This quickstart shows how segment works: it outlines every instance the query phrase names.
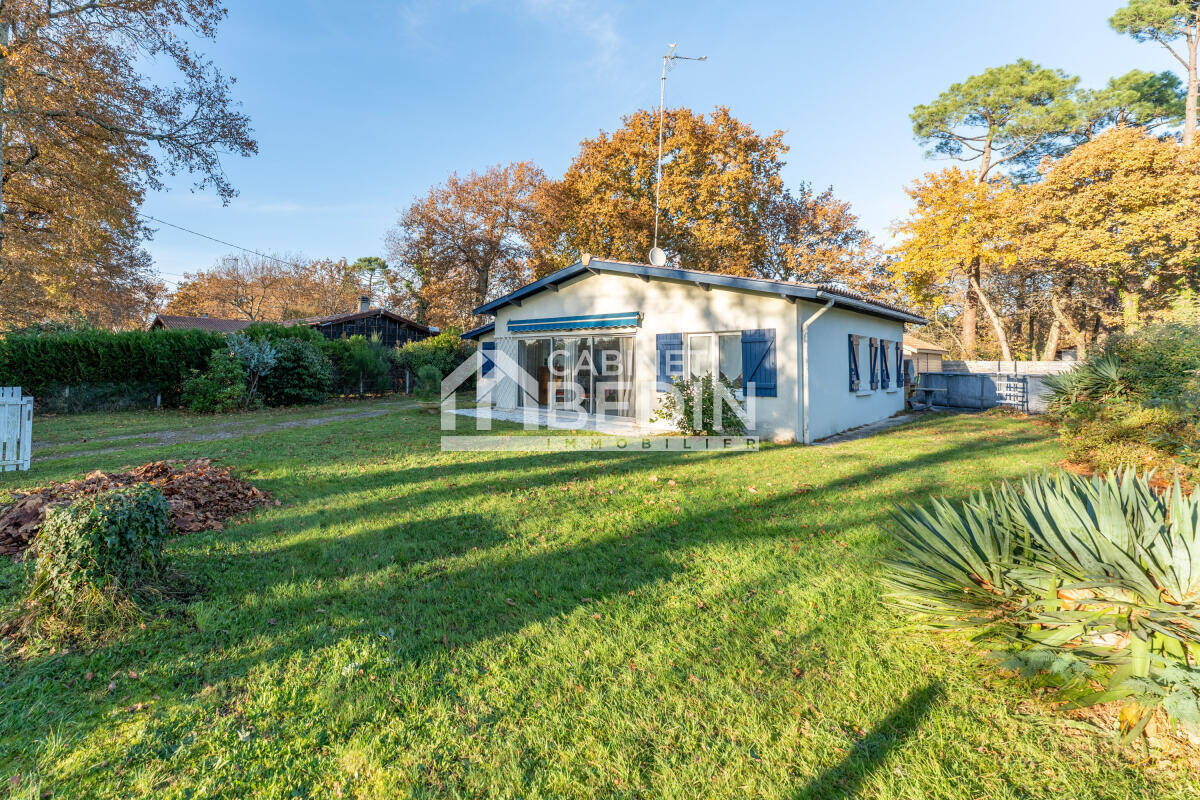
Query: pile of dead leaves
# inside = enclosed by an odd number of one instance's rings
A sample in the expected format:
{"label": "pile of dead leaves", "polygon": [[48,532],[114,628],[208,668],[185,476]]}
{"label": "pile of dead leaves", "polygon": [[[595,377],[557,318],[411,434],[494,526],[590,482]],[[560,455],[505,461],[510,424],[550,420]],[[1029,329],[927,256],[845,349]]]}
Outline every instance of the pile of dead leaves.
{"label": "pile of dead leaves", "polygon": [[207,458],[189,461],[164,461],[152,462],[121,473],[92,472],[82,479],[37,488],[27,493],[14,493],[15,502],[0,511],[0,554],[16,557],[22,554],[34,539],[44,520],[48,508],[67,504],[80,497],[139,483],[149,483],[162,491],[172,512],[173,528],[182,533],[222,529],[224,520],[261,506],[278,503],[265,492],[231,475],[228,469],[213,466]]}

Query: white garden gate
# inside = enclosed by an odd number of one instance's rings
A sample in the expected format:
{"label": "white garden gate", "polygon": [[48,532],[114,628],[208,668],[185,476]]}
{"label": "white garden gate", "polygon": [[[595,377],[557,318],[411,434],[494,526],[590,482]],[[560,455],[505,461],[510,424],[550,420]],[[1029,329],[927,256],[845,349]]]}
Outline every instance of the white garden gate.
{"label": "white garden gate", "polygon": [[28,470],[30,465],[31,439],[33,408],[33,397],[22,397],[20,387],[0,387],[0,471]]}

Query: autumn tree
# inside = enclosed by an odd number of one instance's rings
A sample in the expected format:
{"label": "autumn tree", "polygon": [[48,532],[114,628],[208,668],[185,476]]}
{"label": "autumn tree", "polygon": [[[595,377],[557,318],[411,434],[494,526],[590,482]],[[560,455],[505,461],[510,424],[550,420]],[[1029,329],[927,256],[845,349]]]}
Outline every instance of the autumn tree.
{"label": "autumn tree", "polygon": [[[1008,182],[995,178],[983,181],[957,167],[929,174],[906,190],[914,206],[910,216],[892,229],[900,241],[891,251],[896,258],[889,268],[912,303],[936,313],[943,310],[948,303],[958,300],[960,318],[965,308],[976,302],[984,309],[993,329],[1003,359],[1011,360],[1012,355],[1001,314],[989,299],[982,283],[982,276],[1001,272],[1013,263],[1009,222],[1014,191]],[[975,353],[974,330],[963,327],[960,333],[960,344],[969,359]]]}
{"label": "autumn tree", "polygon": [[1074,150],[1062,159],[1044,167],[1043,179],[1023,192],[1020,247],[1024,258],[1045,260],[1065,274],[1110,287],[1120,302],[1120,324],[1128,330],[1138,327],[1147,301],[1165,299],[1180,282],[1193,283],[1200,277],[1200,152],[1131,128],[1115,128]]}
{"label": "autumn tree", "polygon": [[1183,140],[1184,146],[1190,146],[1196,137],[1198,96],[1200,96],[1200,72],[1197,59],[1200,42],[1200,0],[1130,0],[1126,6],[1117,10],[1110,19],[1110,24],[1114,30],[1128,35],[1140,42],[1156,42],[1167,50],[1183,67],[1186,78],[1186,91]]}
{"label": "autumn tree", "polygon": [[530,278],[529,230],[532,224],[534,195],[545,179],[542,171],[530,162],[518,162],[463,176],[452,174],[444,184],[435,187],[408,208],[387,234],[389,271],[394,300],[424,323],[443,327],[467,327],[475,321],[472,309],[520,286]]}
{"label": "autumn tree", "polygon": [[[950,87],[929,104],[916,106],[911,116],[915,135],[933,157],[947,157],[976,164],[975,181],[986,184],[997,171],[1023,177],[1035,172],[1037,164],[1044,158],[1061,152],[1070,142],[1070,133],[1078,127],[1078,111],[1073,96],[1078,79],[1023,59],[1012,64],[990,68]],[[976,351],[977,295],[967,291],[960,320],[962,348],[969,359]],[[977,257],[964,266],[970,284],[983,285],[982,261]]]}
{"label": "autumn tree", "polygon": [[[245,116],[235,111],[229,92],[232,83],[187,43],[213,37],[225,10],[214,0],[4,0],[0,11],[0,305],[53,314],[96,307],[101,301],[89,295],[70,298],[80,306],[61,306],[64,295],[55,289],[85,271],[100,297],[110,297],[124,286],[146,283],[145,264],[138,245],[148,232],[136,213],[146,191],[160,189],[165,175],[188,171],[227,200],[234,192],[221,167],[221,153],[251,154],[256,150]],[[148,76],[152,62],[155,76],[163,76],[169,64],[178,76],[174,83],[159,83]]]}
{"label": "autumn tree", "polygon": [[185,275],[167,304],[166,313],[277,322],[293,319],[347,312],[357,309],[357,297],[361,289],[359,272],[344,259],[309,259],[295,255],[247,255],[226,257],[210,269]]}
{"label": "autumn tree", "polygon": [[[658,242],[678,265],[693,269],[790,280],[831,281],[864,289],[863,278],[873,265],[870,241],[847,204],[827,190],[818,193],[803,183],[790,192],[780,178],[787,150],[781,130],[765,136],[732,116],[728,108],[718,107],[708,116],[685,109],[666,110],[663,121],[663,167]],[[544,183],[537,195],[538,223],[532,232],[536,274],[544,274],[574,262],[584,252],[644,263],[653,242],[658,126],[657,111],[644,110],[625,117],[620,128],[585,141],[561,180]]]}

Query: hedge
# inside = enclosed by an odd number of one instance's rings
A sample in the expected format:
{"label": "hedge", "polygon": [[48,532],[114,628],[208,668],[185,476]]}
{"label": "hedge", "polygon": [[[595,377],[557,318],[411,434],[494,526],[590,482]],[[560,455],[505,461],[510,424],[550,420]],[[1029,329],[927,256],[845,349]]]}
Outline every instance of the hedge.
{"label": "hedge", "polygon": [[161,393],[164,404],[178,402],[184,379],[194,370],[204,370],[213,350],[224,346],[223,334],[194,330],[169,330],[110,332],[95,329],[59,333],[7,333],[0,341],[0,385],[21,387],[36,399],[70,386],[103,384],[112,385],[149,385]]}

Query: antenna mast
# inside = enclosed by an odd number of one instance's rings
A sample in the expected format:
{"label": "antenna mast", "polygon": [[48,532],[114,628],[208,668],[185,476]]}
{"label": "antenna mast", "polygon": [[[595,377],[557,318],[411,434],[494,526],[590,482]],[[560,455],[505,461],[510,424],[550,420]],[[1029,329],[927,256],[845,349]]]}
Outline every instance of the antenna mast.
{"label": "antenna mast", "polygon": [[[657,238],[658,234],[662,171],[662,155],[665,99],[665,89],[668,70],[674,67],[674,61],[683,60],[703,62],[707,60],[707,56],[695,57],[680,56],[675,53],[676,43],[670,43],[668,52],[663,56],[662,73],[661,72],[658,142],[657,171],[655,194],[655,212],[653,245],[650,256],[651,263],[661,267],[665,262],[665,254],[660,254]],[[657,260],[662,260],[662,264],[655,264]]]}

